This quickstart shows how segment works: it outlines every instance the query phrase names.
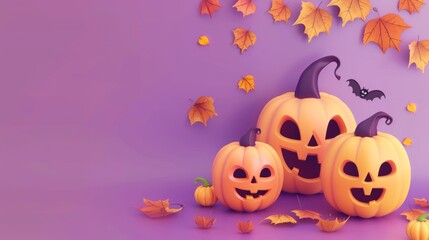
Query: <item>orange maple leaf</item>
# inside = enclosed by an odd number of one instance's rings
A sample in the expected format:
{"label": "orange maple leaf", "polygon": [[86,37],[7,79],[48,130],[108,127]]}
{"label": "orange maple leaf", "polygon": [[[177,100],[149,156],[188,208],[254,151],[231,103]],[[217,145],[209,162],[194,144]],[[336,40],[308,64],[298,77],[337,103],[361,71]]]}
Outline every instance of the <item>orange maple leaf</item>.
{"label": "orange maple leaf", "polygon": [[221,6],[219,2],[219,0],[201,0],[200,5],[200,15],[207,14],[210,16],[220,8],[221,8]]}
{"label": "orange maple leaf", "polygon": [[429,207],[429,202],[425,199],[427,198],[414,198],[416,204],[422,207]]}
{"label": "orange maple leaf", "polygon": [[232,6],[234,7],[238,10],[236,11],[242,12],[243,16],[244,17],[248,15],[253,14],[256,10],[256,6],[253,0],[239,0]]}
{"label": "orange maple leaf", "polygon": [[382,17],[374,19],[368,22],[365,27],[364,31],[363,42],[365,45],[369,42],[373,42],[377,43],[384,54],[388,48],[396,48],[399,52],[399,45],[401,41],[400,36],[405,29],[412,27],[407,24],[404,21],[399,15],[395,14],[387,14]]}
{"label": "orange maple leaf", "polygon": [[238,46],[238,48],[240,48],[242,54],[248,47],[255,45],[256,41],[256,35],[252,32],[249,30],[248,30],[241,28],[237,28],[233,30],[234,37],[234,41],[233,44]]}
{"label": "orange maple leaf", "polygon": [[320,214],[314,211],[308,210],[292,210],[291,212],[295,213],[299,218],[300,219],[308,218],[310,219],[314,219],[318,220],[322,218],[321,217]]}
{"label": "orange maple leaf", "polygon": [[247,94],[250,90],[254,90],[255,88],[254,77],[251,75],[246,75],[246,76],[239,80],[238,85],[239,88],[244,90]]}
{"label": "orange maple leaf", "polygon": [[400,214],[401,215],[406,216],[406,219],[410,221],[415,220],[421,215],[424,213],[425,213],[425,211],[420,209],[410,209],[412,210],[405,211]]}
{"label": "orange maple leaf", "polygon": [[294,218],[289,215],[279,214],[274,214],[276,215],[271,215],[266,218],[263,220],[262,221],[266,220],[270,220],[270,223],[274,225],[285,223],[289,223],[296,224],[297,222]]}
{"label": "orange maple leaf", "polygon": [[308,35],[308,42],[311,42],[312,38],[319,35],[319,33],[324,32],[328,34],[332,25],[332,17],[329,12],[325,10],[315,6],[312,2],[302,2],[302,8],[300,12],[299,17],[293,25],[302,24],[305,28],[304,33]]}
{"label": "orange maple leaf", "polygon": [[215,221],[215,218],[206,217],[202,216],[198,216],[194,218],[194,220],[196,224],[199,228],[207,229],[212,227]]}
{"label": "orange maple leaf", "polygon": [[188,117],[190,121],[191,125],[192,125],[197,122],[202,122],[206,127],[207,125],[207,121],[214,116],[218,115],[215,110],[213,103],[214,103],[214,99],[212,97],[202,96],[200,96],[191,107],[188,112]]}
{"label": "orange maple leaf", "polygon": [[348,220],[350,217],[346,218],[348,219],[342,220],[338,220],[338,218],[336,218],[333,220],[319,219],[319,222],[315,225],[318,226],[322,231],[327,232],[333,232],[338,230],[342,228]]}
{"label": "orange maple leaf", "polygon": [[277,22],[282,21],[287,22],[291,16],[291,11],[288,7],[284,2],[283,0],[272,0],[272,6],[270,10],[268,11],[272,16],[275,22]]}
{"label": "orange maple leaf", "polygon": [[398,10],[405,10],[409,12],[411,14],[415,12],[419,12],[420,7],[425,4],[425,1],[423,0],[399,0],[398,5]]}
{"label": "orange maple leaf", "polygon": [[179,208],[170,208],[169,200],[168,199],[164,200],[160,200],[154,201],[146,199],[143,199],[145,206],[144,206],[138,209],[148,216],[153,218],[158,217],[162,217],[179,212],[180,211],[184,208],[183,205],[179,204]]}
{"label": "orange maple leaf", "polygon": [[416,67],[422,71],[424,74],[424,70],[429,61],[429,40],[422,40],[420,41],[413,41],[409,46],[409,52],[410,50],[409,59],[409,66],[415,63]]}
{"label": "orange maple leaf", "polygon": [[340,11],[338,16],[343,19],[342,20],[342,26],[344,27],[347,22],[352,21],[357,18],[360,18],[365,21],[371,9],[371,3],[367,0],[333,0],[327,5],[330,6],[335,6],[339,7]]}
{"label": "orange maple leaf", "polygon": [[250,221],[243,222],[245,221],[239,221],[237,222],[237,226],[238,230],[242,233],[248,233],[252,232],[254,228],[253,223],[253,222],[249,220]]}

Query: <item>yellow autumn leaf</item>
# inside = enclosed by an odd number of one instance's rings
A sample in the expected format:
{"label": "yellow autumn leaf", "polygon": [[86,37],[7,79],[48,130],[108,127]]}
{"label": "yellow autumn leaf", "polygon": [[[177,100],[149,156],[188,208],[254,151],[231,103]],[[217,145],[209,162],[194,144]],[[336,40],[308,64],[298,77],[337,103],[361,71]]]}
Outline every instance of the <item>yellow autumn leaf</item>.
{"label": "yellow autumn leaf", "polygon": [[349,217],[346,219],[341,221],[336,218],[333,220],[331,220],[319,219],[319,222],[315,225],[318,226],[322,231],[327,232],[333,232],[338,230],[342,228],[348,220],[351,217]]}
{"label": "yellow autumn leaf", "polygon": [[314,219],[318,220],[322,218],[321,217],[320,214],[314,211],[308,210],[292,210],[291,212],[295,213],[299,218],[300,219]]}
{"label": "yellow autumn leaf", "polygon": [[284,2],[284,0],[272,0],[272,6],[270,10],[268,11],[272,16],[275,22],[277,22],[282,21],[287,22],[291,16],[291,11],[288,7]]}
{"label": "yellow autumn leaf", "polygon": [[311,42],[312,38],[319,35],[319,33],[324,32],[328,34],[332,25],[332,17],[329,12],[325,10],[315,6],[312,2],[302,2],[302,8],[300,12],[299,17],[293,25],[302,24],[305,28],[304,33],[308,35],[308,42]]}
{"label": "yellow autumn leaf", "polygon": [[347,22],[352,21],[357,18],[359,18],[365,21],[371,9],[371,4],[369,0],[333,0],[327,5],[330,6],[335,6],[339,7],[340,11],[338,16],[343,19],[342,20],[342,26],[344,27]]}
{"label": "yellow autumn leaf", "polygon": [[168,215],[176,213],[180,211],[184,208],[180,203],[178,208],[170,208],[169,200],[168,199],[164,200],[160,200],[152,201],[154,200],[143,199],[143,201],[145,205],[143,207],[139,208],[139,210],[148,216],[152,218],[168,216]]}
{"label": "yellow autumn leaf", "polygon": [[412,139],[408,137],[406,137],[403,141],[402,143],[404,144],[402,145],[409,146],[412,144]]}
{"label": "yellow autumn leaf", "polygon": [[239,88],[244,90],[247,94],[250,90],[255,90],[254,76],[250,75],[246,75],[246,76],[239,80],[238,82],[238,86]]}
{"label": "yellow autumn leaf", "polygon": [[409,52],[410,50],[409,57],[409,63],[408,67],[412,65],[414,63],[418,69],[420,69],[424,74],[424,70],[429,61],[429,40],[423,40],[419,41],[412,41],[409,46]]}
{"label": "yellow autumn leaf", "polygon": [[425,198],[414,198],[416,204],[422,207],[429,207],[429,203],[427,199]]}
{"label": "yellow autumn leaf", "polygon": [[410,112],[415,113],[417,109],[417,108],[416,104],[411,102],[412,103],[409,103],[406,107],[406,109]]}
{"label": "yellow autumn leaf", "polygon": [[238,230],[242,233],[247,233],[245,234],[252,232],[254,228],[253,222],[249,220],[250,221],[239,221],[237,222],[237,226]]}
{"label": "yellow autumn leaf", "polygon": [[274,225],[285,223],[289,223],[296,224],[297,222],[294,218],[288,215],[280,214],[274,214],[276,215],[271,215],[264,219],[264,220],[268,220],[272,221],[270,223]]}
{"label": "yellow autumn leaf", "polygon": [[237,28],[233,30],[234,38],[234,40],[233,44],[240,48],[242,54],[248,47],[255,45],[256,41],[256,36],[252,31],[241,28]]}
{"label": "yellow autumn leaf", "polygon": [[425,211],[421,209],[410,209],[412,210],[405,211],[400,214],[401,215],[406,216],[406,219],[410,221],[415,220],[421,215],[424,213],[425,213]]}
{"label": "yellow autumn leaf", "polygon": [[197,122],[202,122],[206,127],[207,125],[207,121],[213,117],[218,115],[215,110],[213,103],[214,103],[214,99],[212,97],[202,96],[200,96],[191,107],[188,112],[188,117],[190,121],[191,125],[192,125]]}
{"label": "yellow autumn leaf", "polygon": [[398,5],[398,9],[401,10],[405,10],[409,12],[411,14],[415,12],[419,12],[420,7],[425,4],[425,1],[423,0],[399,0]]}
{"label": "yellow autumn leaf", "polygon": [[239,0],[232,6],[238,10],[236,11],[242,12],[243,16],[244,17],[245,17],[251,14],[255,13],[256,9],[256,6],[253,0]]}
{"label": "yellow autumn leaf", "polygon": [[198,40],[198,44],[202,46],[206,46],[206,45],[210,44],[210,42],[208,38],[209,37],[202,35],[204,36],[200,36]]}

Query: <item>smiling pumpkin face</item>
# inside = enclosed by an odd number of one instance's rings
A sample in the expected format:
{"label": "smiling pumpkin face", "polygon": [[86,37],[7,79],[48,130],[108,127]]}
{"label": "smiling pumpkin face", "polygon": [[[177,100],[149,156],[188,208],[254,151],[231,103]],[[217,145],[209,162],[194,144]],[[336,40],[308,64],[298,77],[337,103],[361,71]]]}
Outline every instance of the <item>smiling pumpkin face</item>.
{"label": "smiling pumpkin face", "polygon": [[273,204],[279,196],[281,191],[283,180],[283,174],[280,160],[277,154],[272,147],[265,143],[253,141],[254,146],[236,142],[231,143],[222,148],[217,154],[213,163],[212,173],[213,185],[216,195],[221,203],[230,208],[236,211],[242,211],[251,212],[264,209]]}
{"label": "smiling pumpkin face", "polygon": [[[321,177],[324,194],[331,206],[344,213],[351,216],[358,216],[366,218],[383,216],[394,211],[401,206],[407,195],[410,183],[410,165],[406,152],[400,143],[396,138],[389,134],[373,131],[376,135],[370,134],[356,135],[362,125],[360,123],[355,133],[351,133],[345,134],[333,140],[327,151],[324,161],[321,168]],[[380,112],[371,117],[370,121],[377,122],[382,117],[387,118],[390,125],[391,119],[389,115]]]}

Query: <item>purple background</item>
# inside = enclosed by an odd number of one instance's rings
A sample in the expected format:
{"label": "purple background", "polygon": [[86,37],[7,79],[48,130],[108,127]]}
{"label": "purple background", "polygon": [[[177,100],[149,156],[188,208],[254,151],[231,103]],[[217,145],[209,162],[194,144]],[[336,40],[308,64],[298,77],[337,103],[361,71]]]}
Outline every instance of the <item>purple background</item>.
{"label": "purple background", "polygon": [[[403,32],[400,52],[390,49],[385,55],[373,42],[364,47],[362,41],[364,22],[358,19],[341,28],[341,19],[335,17],[330,35],[323,33],[309,44],[301,26],[292,26],[300,11],[300,1],[287,1],[293,13],[289,23],[274,23],[267,11],[270,7],[270,1],[256,1],[258,12],[245,18],[232,7],[234,0],[221,0],[223,7],[211,17],[198,15],[198,1],[77,0],[73,1],[41,0],[37,1],[3,0],[0,4],[0,181],[0,239],[166,239],[217,239],[221,237],[259,239],[263,237],[315,239],[406,239],[405,232],[406,221],[400,212],[415,207],[412,197],[429,197],[427,183],[427,141],[429,114],[428,77],[414,67],[408,68],[408,44],[414,39],[429,39],[429,8],[423,5],[420,14],[399,13],[412,28]],[[343,62],[339,71],[342,81],[333,78],[333,65],[324,70],[320,77],[320,89],[339,97],[349,106],[358,123],[380,109],[395,117],[391,126],[380,125],[379,130],[393,134],[399,139],[410,136],[415,143],[407,148],[412,168],[412,180],[410,194],[401,209],[383,218],[365,220],[353,217],[338,233],[325,234],[308,221],[294,226],[271,226],[267,223],[257,224],[252,235],[240,235],[235,227],[237,220],[252,220],[257,223],[270,214],[286,213],[299,207],[296,196],[283,193],[274,206],[264,211],[250,214],[230,212],[220,204],[208,209],[198,207],[193,200],[194,178],[198,176],[210,177],[212,159],[223,145],[236,140],[249,128],[255,125],[261,108],[272,98],[293,89],[303,69],[315,59],[330,54],[337,55]],[[185,204],[185,209],[176,215],[161,219],[151,219],[136,211],[143,197],[151,199],[170,198],[172,202]],[[191,127],[186,114],[193,101],[203,95],[212,96],[219,116],[210,120],[207,127],[197,124]],[[366,88],[383,90],[388,99],[365,101],[353,96],[346,82],[347,78],[355,78]],[[233,42],[232,30],[237,27],[249,28],[257,34],[257,44],[241,55]],[[326,215],[341,216],[328,206],[322,195],[300,196],[302,207],[317,210]],[[197,214],[217,217],[215,228],[205,231],[196,228],[193,219]],[[247,94],[237,88],[237,81],[247,73],[255,76],[256,90]],[[397,13],[397,1],[373,1],[381,13]],[[208,35],[212,44],[201,48],[196,42],[200,35]],[[411,101],[417,103],[418,109],[415,115],[406,111],[404,106]],[[328,7],[326,1],[321,5],[336,17],[339,8]],[[377,18],[377,13],[371,12],[367,19]]]}

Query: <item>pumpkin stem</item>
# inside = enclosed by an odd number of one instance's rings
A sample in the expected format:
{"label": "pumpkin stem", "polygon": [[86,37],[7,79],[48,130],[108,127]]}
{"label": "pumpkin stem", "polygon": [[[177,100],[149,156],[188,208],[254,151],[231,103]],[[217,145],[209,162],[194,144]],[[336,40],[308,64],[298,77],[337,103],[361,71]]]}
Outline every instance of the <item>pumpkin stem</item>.
{"label": "pumpkin stem", "polygon": [[255,144],[256,139],[256,135],[261,133],[261,130],[258,128],[252,128],[244,135],[240,138],[240,146],[248,147],[249,146],[255,146],[256,142]]}
{"label": "pumpkin stem", "polygon": [[194,181],[195,184],[198,184],[198,182],[201,182],[203,187],[210,187],[212,186],[208,180],[202,177],[197,177]]}
{"label": "pumpkin stem", "polygon": [[385,123],[388,125],[392,124],[393,118],[385,112],[379,111],[367,119],[358,124],[354,132],[355,136],[366,137],[372,137],[377,135],[377,127],[378,123],[381,118],[385,118],[386,119]]}
{"label": "pumpkin stem", "polygon": [[420,222],[424,222],[427,220],[425,219],[429,217],[429,213],[425,213],[421,215],[416,219],[416,220]]}
{"label": "pumpkin stem", "polygon": [[320,95],[318,85],[318,78],[321,71],[324,68],[331,62],[336,62],[337,65],[334,72],[335,76],[339,81],[341,77],[336,73],[341,64],[339,59],[335,56],[326,56],[315,61],[305,69],[301,75],[296,88],[295,93],[295,97],[300,99],[307,98],[320,98]]}

